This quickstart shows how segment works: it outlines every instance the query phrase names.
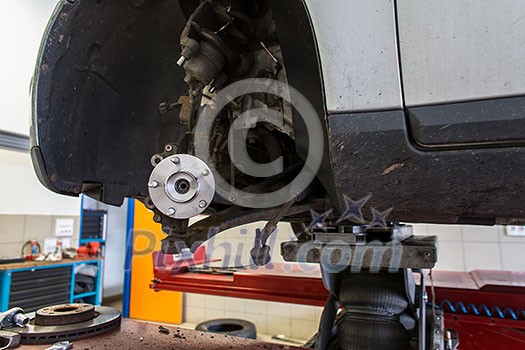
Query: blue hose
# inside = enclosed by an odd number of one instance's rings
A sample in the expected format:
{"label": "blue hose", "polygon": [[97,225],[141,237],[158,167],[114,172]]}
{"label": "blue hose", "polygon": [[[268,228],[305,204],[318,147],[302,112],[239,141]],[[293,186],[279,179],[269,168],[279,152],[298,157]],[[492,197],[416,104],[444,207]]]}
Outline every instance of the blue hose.
{"label": "blue hose", "polygon": [[454,313],[473,314],[477,316],[498,317],[504,319],[510,318],[514,320],[525,319],[525,311],[520,309],[516,311],[510,308],[506,308],[502,309],[496,306],[490,308],[484,305],[477,306],[473,304],[469,304],[465,305],[463,302],[458,302],[454,305],[451,301],[445,299],[441,303],[439,307],[445,310],[445,306],[450,312]]}

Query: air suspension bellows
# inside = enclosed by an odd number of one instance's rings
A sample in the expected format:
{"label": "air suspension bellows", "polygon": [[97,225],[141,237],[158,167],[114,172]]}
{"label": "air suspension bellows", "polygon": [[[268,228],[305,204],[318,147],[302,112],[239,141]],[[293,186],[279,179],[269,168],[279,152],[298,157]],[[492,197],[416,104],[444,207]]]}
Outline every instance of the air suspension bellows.
{"label": "air suspension bellows", "polygon": [[339,300],[345,311],[345,315],[339,325],[339,345],[341,350],[406,350],[409,344],[410,334],[407,326],[415,325],[415,321],[407,311],[410,303],[405,288],[405,277],[403,272],[394,273],[382,272],[374,273],[368,272],[352,273],[347,269],[342,278],[339,289]]}

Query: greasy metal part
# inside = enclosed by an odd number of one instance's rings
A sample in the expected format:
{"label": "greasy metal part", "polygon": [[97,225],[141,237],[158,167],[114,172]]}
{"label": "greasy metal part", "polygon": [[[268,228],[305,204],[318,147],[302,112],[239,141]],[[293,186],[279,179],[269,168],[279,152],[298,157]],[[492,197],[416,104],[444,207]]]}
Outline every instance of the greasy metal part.
{"label": "greasy metal part", "polygon": [[270,220],[266,224],[261,232],[261,243],[264,245],[269,237],[274,232],[277,227],[277,224],[281,221],[283,217],[290,209],[296,201],[298,199],[293,198],[282,206],[274,217]]}
{"label": "greasy metal part", "polygon": [[[159,222],[161,222],[164,231],[168,235],[161,242],[161,251],[165,254],[181,254],[186,247],[186,243],[180,240],[180,236],[186,234],[188,228],[189,220],[187,219],[172,219],[168,217],[161,217]],[[154,215],[154,221],[157,217],[157,215]]]}
{"label": "greasy metal part", "polygon": [[213,83],[213,89],[220,88],[226,81],[220,77],[225,75],[224,70],[229,71],[239,77],[247,70],[246,59],[243,57],[250,39],[254,33],[253,28],[254,20],[249,16],[259,16],[255,12],[256,8],[253,3],[245,2],[241,5],[234,2],[229,6],[224,6],[217,1],[205,1],[194,11],[189,19],[185,28],[181,35],[180,43],[182,52],[177,64],[185,69],[186,74],[185,81],[193,90],[199,91],[205,86]]}
{"label": "greasy metal part", "polygon": [[106,333],[119,327],[121,322],[121,312],[113,308],[101,306],[96,306],[94,318],[89,320],[72,324],[53,326],[42,326],[35,324],[36,314],[34,313],[26,314],[31,320],[26,327],[15,327],[10,330],[17,333],[21,336],[21,344],[47,344],[59,341],[74,340],[89,337],[100,334]]}
{"label": "greasy metal part", "polygon": [[156,165],[151,174],[148,184],[150,197],[155,207],[165,215],[175,219],[186,219],[197,215],[203,212],[210,204],[215,193],[215,181],[211,169],[201,160],[197,157],[185,154],[176,154],[163,159]]}
{"label": "greasy metal part", "polygon": [[446,331],[444,323],[444,316],[442,310],[434,310],[433,313],[434,313],[431,319],[431,323],[429,326],[431,327],[429,343],[428,350],[449,350],[447,342],[450,338],[447,337],[447,334],[452,334]]}
{"label": "greasy metal part", "polygon": [[[365,245],[337,243],[325,244],[316,244],[312,242],[303,242],[291,241],[281,243],[281,255],[285,261],[294,262],[320,263],[322,257],[335,266],[345,265],[361,266],[361,268],[368,268],[372,267],[381,268],[404,268],[427,269],[433,268],[437,261],[437,238],[434,236],[414,236],[396,244],[390,243],[384,244],[380,242]],[[347,260],[351,257],[351,261]]]}
{"label": "greasy metal part", "polygon": [[[179,97],[179,102],[174,103],[162,102],[159,105],[159,111],[161,114],[165,114],[169,112],[179,106],[181,106],[180,99]],[[183,97],[185,96],[180,96]]]}
{"label": "greasy metal part", "polygon": [[445,347],[446,350],[457,350],[460,344],[458,335],[456,331],[447,329],[445,335],[445,340],[446,344]]}
{"label": "greasy metal part", "polygon": [[314,241],[322,243],[328,243],[336,241],[345,242],[345,243],[362,245],[370,242],[376,240],[386,243],[389,242],[399,242],[404,240],[413,236],[413,230],[412,226],[395,224],[396,225],[385,227],[351,226],[334,226],[330,225],[322,227],[315,227],[311,228],[311,231],[314,236]]}
{"label": "greasy metal part", "polygon": [[92,304],[77,303],[73,304],[68,304],[52,306],[43,308],[36,311],[34,323],[39,326],[55,326],[72,324],[82,322],[93,319],[95,316],[95,308]]}
{"label": "greasy metal part", "polygon": [[[313,228],[312,232],[314,236],[314,241],[322,243],[329,243],[338,240],[342,241],[342,242],[360,245],[366,244],[366,232],[360,232],[356,233],[352,232],[348,232],[345,234],[340,234],[346,232],[330,232],[329,230],[323,231],[325,230]],[[342,229],[346,229],[343,227],[339,227],[338,230]]]}
{"label": "greasy metal part", "polygon": [[277,224],[290,209],[296,201],[296,198],[293,199],[284,204],[278,211],[272,219],[268,221],[262,230],[256,228],[256,233],[254,243],[254,247],[250,251],[250,255],[254,263],[258,266],[263,266],[269,263],[271,259],[270,252],[270,247],[266,243],[268,239],[275,230],[277,228]]}
{"label": "greasy metal part", "polygon": [[28,325],[29,319],[24,313],[23,309],[19,308],[20,307],[16,307],[10,309],[5,312],[0,314],[0,329],[8,329],[19,326],[22,327]]}
{"label": "greasy metal part", "polygon": [[195,104],[194,97],[192,96],[180,96],[178,101],[178,105],[180,105],[180,109],[179,118],[182,124],[189,124],[190,121],[192,116],[193,110]]}
{"label": "greasy metal part", "polygon": [[19,334],[14,332],[4,331],[0,330],[0,350],[13,348],[18,346],[20,344],[20,340],[21,338]]}
{"label": "greasy metal part", "polygon": [[250,251],[250,255],[254,264],[258,266],[263,266],[269,263],[271,259],[270,251],[271,247],[263,243],[263,237],[262,239],[263,234],[258,227],[256,230],[254,242],[254,247]]}
{"label": "greasy metal part", "polygon": [[269,49],[264,42],[261,41],[260,44],[261,46],[268,55],[276,65],[276,72],[273,73],[275,74],[276,76],[278,72],[282,67],[282,66],[277,58]]}
{"label": "greasy metal part", "polygon": [[[252,52],[254,62],[246,76],[252,76],[266,78],[276,79],[285,83],[289,83],[286,69],[279,63],[284,61],[282,49],[278,43],[273,44],[269,46],[261,42],[262,49],[256,50]],[[277,101],[270,96],[260,96],[257,98],[250,98],[250,96],[246,96],[246,104],[245,108],[275,109],[282,112],[283,124],[279,130],[294,139],[293,117],[293,113],[291,105],[288,101],[283,100]],[[270,123],[265,124],[269,129],[274,129],[277,127]],[[259,120],[263,120],[264,116],[261,116]]]}
{"label": "greasy metal part", "polygon": [[73,343],[72,343],[68,341],[61,341],[63,342],[58,342],[54,344],[50,347],[46,348],[46,350],[68,350],[73,348]]}
{"label": "greasy metal part", "polygon": [[[428,299],[426,292],[425,285],[425,277],[423,271],[419,271],[420,277],[420,284],[419,293],[417,299],[419,311],[418,328],[418,341],[419,345],[418,350],[426,350],[427,342],[426,343],[427,330],[426,326],[427,316],[426,318],[427,307],[426,307]],[[434,335],[434,328],[432,333]],[[441,349],[434,349],[437,350],[443,350]]]}
{"label": "greasy metal part", "polygon": [[[208,217],[193,224],[186,231],[180,230],[176,231],[171,235],[167,237],[163,240],[163,252],[166,254],[180,254],[182,249],[188,247],[194,253],[200,244],[221,232],[230,228],[258,221],[262,221],[269,220],[275,216],[281,208],[274,208],[262,210],[258,209],[249,209],[238,207],[233,207],[208,216]],[[291,216],[315,210],[319,211],[324,208],[324,201],[313,201],[297,204],[291,207],[286,214],[286,216]],[[164,241],[166,241],[166,249],[171,249],[164,251]]]}

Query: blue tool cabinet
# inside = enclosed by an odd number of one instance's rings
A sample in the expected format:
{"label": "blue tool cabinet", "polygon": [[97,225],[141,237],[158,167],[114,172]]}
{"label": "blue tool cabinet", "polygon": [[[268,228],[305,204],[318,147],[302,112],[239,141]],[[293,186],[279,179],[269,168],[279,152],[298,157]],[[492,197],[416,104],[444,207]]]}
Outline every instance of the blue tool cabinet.
{"label": "blue tool cabinet", "polygon": [[[101,302],[101,273],[102,261],[98,259],[89,259],[85,260],[65,260],[53,263],[41,263],[31,262],[0,265],[0,313],[12,307],[18,306],[23,308],[25,312],[31,312],[46,306],[67,303],[84,302],[99,306]],[[76,294],[74,290],[76,276],[75,271],[77,267],[85,264],[96,265],[97,269],[94,290],[86,293]]]}

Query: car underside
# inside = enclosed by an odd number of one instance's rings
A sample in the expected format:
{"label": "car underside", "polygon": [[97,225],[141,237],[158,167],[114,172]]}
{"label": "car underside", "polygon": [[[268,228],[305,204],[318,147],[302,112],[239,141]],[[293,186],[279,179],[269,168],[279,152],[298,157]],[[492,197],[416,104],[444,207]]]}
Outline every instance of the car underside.
{"label": "car underside", "polygon": [[[525,165],[525,83],[516,91],[500,96],[463,97],[430,103],[410,103],[412,84],[406,79],[411,67],[403,55],[410,52],[403,35],[405,12],[397,3],[375,1],[376,5],[391,12],[392,66],[398,78],[391,85],[399,91],[396,104],[382,104],[388,89],[381,84],[388,78],[370,72],[371,85],[378,87],[368,109],[358,106],[358,79],[345,83],[345,71],[366,66],[366,57],[359,58],[359,52],[327,53],[327,46],[343,47],[354,38],[342,33],[364,34],[343,28],[331,32],[320,25],[319,4],[312,0],[204,0],[67,1],[60,2],[44,36],[33,82],[32,159],[41,183],[56,193],[77,196],[82,193],[108,204],[120,205],[125,198],[136,198],[145,204],[167,235],[162,248],[165,254],[179,254],[185,247],[195,251],[200,244],[221,231],[259,220],[269,223],[257,233],[252,258],[261,266],[269,261],[265,243],[279,221],[290,222],[300,243],[320,238],[315,232],[384,234],[388,242],[402,227],[399,222],[494,225],[525,222],[525,205],[516,199],[524,196],[523,169]],[[381,280],[390,282],[394,290],[405,283],[406,275],[381,275]],[[334,73],[337,64],[328,65],[326,56],[334,55],[344,69]],[[189,218],[205,213],[209,217],[189,226]],[[350,95],[356,99],[345,106],[342,101]],[[352,278],[341,277],[344,285]],[[399,314],[407,307],[399,305]]]}
{"label": "car underside", "polygon": [[[136,1],[124,4],[105,2],[65,2],[57,11],[42,46],[33,89],[33,158],[42,182],[53,191],[70,195],[86,194],[107,203],[118,205],[127,197],[138,198],[154,210],[165,226],[170,226],[170,217],[152,206],[147,186],[154,163],[176,153],[194,154],[194,132],[200,110],[224,87],[234,82],[250,78],[273,79],[290,85],[305,97],[316,111],[324,138],[323,158],[315,180],[302,192],[295,205],[324,202],[322,206],[343,214],[345,210],[345,195],[356,200],[372,195],[366,205],[383,210],[391,208],[390,221],[487,224],[521,222],[525,216],[524,208],[510,199],[522,195],[521,166],[524,160],[521,139],[511,139],[513,130],[523,123],[523,97],[461,103],[394,110],[327,112],[325,97],[316,38],[303,1],[241,1],[205,2],[200,5],[194,1]],[[307,126],[289,102],[277,96],[248,94],[229,104],[218,116],[210,140],[210,156],[217,170],[229,184],[252,193],[266,193],[284,187],[304,168],[309,146]],[[270,177],[247,175],[235,166],[228,155],[228,131],[236,117],[253,108],[282,112],[284,118],[281,127],[262,120],[247,130],[248,153],[257,163],[268,163],[282,156],[285,171]],[[225,196],[214,196],[207,212],[218,213],[228,209],[237,218],[244,212]],[[447,112],[459,116],[448,134],[431,134],[434,120]],[[284,216],[283,221],[310,222],[310,212]],[[250,219],[271,219],[266,210],[249,210]],[[514,113],[514,120],[498,122],[498,114]],[[484,112],[487,120],[468,121]]]}

